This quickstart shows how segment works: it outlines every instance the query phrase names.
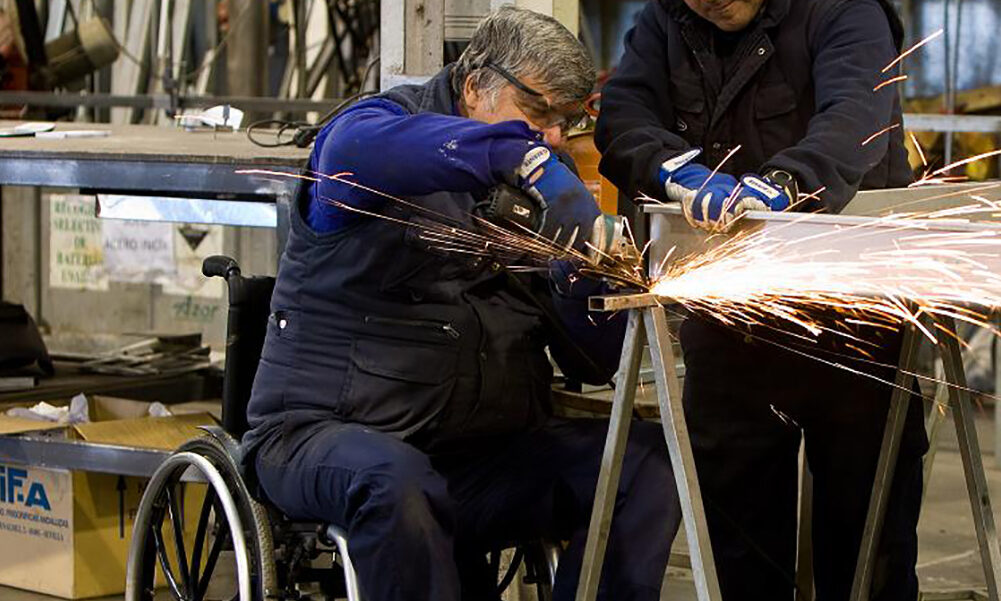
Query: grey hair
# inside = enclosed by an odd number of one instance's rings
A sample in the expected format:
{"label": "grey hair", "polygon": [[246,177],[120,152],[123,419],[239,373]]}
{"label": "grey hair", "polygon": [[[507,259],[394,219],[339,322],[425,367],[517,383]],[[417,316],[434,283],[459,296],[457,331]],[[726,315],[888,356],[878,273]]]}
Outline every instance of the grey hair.
{"label": "grey hair", "polygon": [[481,22],[473,34],[469,44],[453,67],[451,78],[452,88],[457,98],[461,98],[466,79],[472,74],[477,89],[492,103],[507,81],[493,70],[484,67],[489,63],[493,63],[520,79],[531,76],[539,85],[540,91],[548,94],[555,105],[583,102],[592,91],[596,75],[595,67],[585,48],[575,36],[554,18],[532,11],[511,6],[503,6],[490,14]]}

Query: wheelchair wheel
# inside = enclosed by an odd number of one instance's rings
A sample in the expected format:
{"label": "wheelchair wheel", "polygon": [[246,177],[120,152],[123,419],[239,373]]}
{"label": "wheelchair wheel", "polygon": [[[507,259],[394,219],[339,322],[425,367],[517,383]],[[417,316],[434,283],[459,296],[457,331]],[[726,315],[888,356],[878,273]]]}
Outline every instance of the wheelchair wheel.
{"label": "wheelchair wheel", "polygon": [[[276,590],[275,568],[273,557],[272,533],[265,509],[252,499],[241,478],[236,464],[221,442],[212,436],[203,436],[182,446],[162,464],[153,475],[139,504],[127,564],[125,601],[154,601],[156,584],[164,583],[174,601],[206,601],[210,599],[241,601],[263,601]],[[207,484],[194,537],[186,539],[183,533],[181,478],[189,470],[196,470]],[[208,585],[216,575],[235,564],[235,584],[224,593]],[[224,555],[232,555],[232,561],[219,561]]]}

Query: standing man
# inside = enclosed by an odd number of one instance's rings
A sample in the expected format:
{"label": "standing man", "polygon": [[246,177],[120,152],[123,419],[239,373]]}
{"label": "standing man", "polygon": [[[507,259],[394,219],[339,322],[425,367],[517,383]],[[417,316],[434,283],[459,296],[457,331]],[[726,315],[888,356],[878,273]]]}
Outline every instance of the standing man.
{"label": "standing man", "polygon": [[[744,210],[793,210],[839,212],[860,188],[902,187],[912,180],[900,128],[862,144],[872,134],[902,120],[894,86],[873,90],[886,77],[880,71],[898,55],[902,28],[897,15],[885,0],[651,0],[626,38],[622,63],[604,89],[595,142],[603,154],[600,170],[625,193],[681,202],[700,228],[723,229]],[[790,336],[773,335],[763,328],[738,331],[703,318],[687,319],[680,332],[687,368],[684,399],[724,599],[793,600],[795,580],[798,451],[802,435],[814,481],[813,525],[815,582],[818,600],[846,600],[850,592],[892,388],[804,356],[803,352],[893,381],[893,368],[875,368],[825,336],[805,350]],[[873,582],[872,599],[916,599],[916,530],[921,494],[921,458],[926,449],[921,402],[911,401]],[[875,361],[895,366],[900,348],[900,334],[860,330],[855,332],[873,345]],[[711,175],[737,145],[740,149]]]}
{"label": "standing man", "polygon": [[[503,546],[540,538],[571,541],[560,561],[553,599],[569,601],[574,595],[607,428],[606,421],[557,419],[550,412],[552,370],[546,346],[568,376],[601,383],[614,371],[624,331],[622,319],[590,324],[585,297],[601,285],[581,279],[570,285],[566,263],[554,262],[551,281],[511,274],[485,252],[451,252],[422,232],[422,223],[453,223],[459,232],[482,231],[474,217],[488,191],[502,184],[520,189],[544,210],[539,234],[582,250],[601,211],[584,185],[555,155],[594,85],[594,67],[579,41],[553,18],[509,7],[487,16],[459,60],[421,86],[402,86],[357,104],[334,118],[318,135],[309,165],[311,174],[347,173],[365,189],[325,176],[302,188],[291,214],[291,232],[279,266],[267,336],[252,392],[244,450],[266,497],[292,518],[325,521],[344,529],[364,598],[371,601],[498,601],[496,575],[486,570],[485,553]],[[656,424],[637,423],[627,446],[602,582],[602,600],[656,601],[681,513],[662,431]]]}

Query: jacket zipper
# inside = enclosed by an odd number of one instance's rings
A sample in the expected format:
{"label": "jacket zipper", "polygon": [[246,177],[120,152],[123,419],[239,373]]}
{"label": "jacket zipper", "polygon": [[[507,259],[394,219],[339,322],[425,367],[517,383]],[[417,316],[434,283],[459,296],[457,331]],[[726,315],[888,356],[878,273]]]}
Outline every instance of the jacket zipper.
{"label": "jacket zipper", "polygon": [[438,331],[453,339],[459,339],[460,333],[450,322],[444,322],[428,320],[417,320],[369,316],[364,317],[365,323],[408,327],[428,329]]}

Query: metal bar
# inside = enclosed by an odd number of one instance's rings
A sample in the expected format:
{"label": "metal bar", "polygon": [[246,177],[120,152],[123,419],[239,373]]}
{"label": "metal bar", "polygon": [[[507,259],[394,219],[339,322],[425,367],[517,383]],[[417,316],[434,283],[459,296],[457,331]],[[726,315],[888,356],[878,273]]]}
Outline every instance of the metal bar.
{"label": "metal bar", "polygon": [[696,468],[682,404],[682,393],[675,369],[675,359],[664,309],[660,307],[649,307],[642,310],[653,364],[660,414],[680,500],[697,596],[700,601],[717,601],[721,597]]}
{"label": "metal bar", "polygon": [[[810,216],[830,220],[834,223],[852,216],[872,216],[885,215],[896,209],[907,211],[929,211],[972,204],[971,194],[997,193],[1001,189],[1001,180],[919,187],[860,191],[839,215],[820,215]],[[681,205],[677,203],[645,204],[642,209],[646,214],[671,216],[684,220]],[[790,219],[796,216],[802,217],[804,213],[773,213],[753,212],[744,217],[745,221],[760,221],[783,215],[782,219]],[[685,221],[684,226],[691,229]]]}
{"label": "metal bar", "polygon": [[[277,181],[263,177],[239,174],[234,171],[261,166],[250,164],[212,164],[196,162],[183,162],[116,160],[104,156],[92,160],[20,158],[4,158],[0,163],[0,182],[4,185],[66,187],[92,190],[150,192],[160,195],[176,193],[203,197],[208,194],[235,196],[237,200],[263,200],[296,187],[293,181]],[[260,198],[252,199],[257,194]]]}
{"label": "metal bar", "polygon": [[635,398],[638,374],[644,346],[643,314],[633,310],[629,315],[619,367],[619,382],[615,390],[604,451],[597,483],[576,597],[576,601],[595,601],[597,594],[613,513]]}
{"label": "metal bar", "polygon": [[944,377],[941,359],[935,362],[934,372],[935,378],[939,380],[936,384],[932,408],[926,422],[926,431],[929,444],[929,449],[923,460],[923,491],[927,490],[930,479],[935,457],[937,453],[937,446],[939,431],[946,418],[946,412],[950,406],[948,388],[942,381]]}
{"label": "metal bar", "polygon": [[917,359],[920,338],[914,326],[906,326],[904,330],[900,357],[889,407],[866,520],[859,552],[851,596],[852,601],[868,601],[876,555],[888,498],[896,466],[899,448],[911,393],[909,384]]}
{"label": "metal bar", "polygon": [[914,131],[940,132],[944,133],[953,132],[967,132],[996,133],[1001,131],[1001,117],[995,116],[971,115],[949,115],[927,114],[907,113],[903,115],[904,126],[907,130]]}
{"label": "metal bar", "polygon": [[[28,436],[0,436],[0,461],[20,464],[43,468],[76,470],[141,477],[150,477],[163,461],[173,453],[171,451],[130,447],[60,439],[30,435]],[[198,481],[192,473],[188,481]]]}
{"label": "metal bar", "polygon": [[[946,333],[940,337],[940,350],[954,415],[954,419],[969,497],[974,520],[989,597],[993,601],[998,601],[999,587],[1001,580],[1001,548],[991,507],[989,490],[984,470],[958,339]],[[954,319],[948,318],[941,324],[950,332],[956,332]]]}
{"label": "metal bar", "polygon": [[[145,59],[152,21],[153,13],[158,3],[152,0],[147,2],[139,2],[133,3],[127,27],[127,33],[124,46],[128,53],[143,64],[137,64],[123,56],[119,58],[120,66],[112,81],[112,92],[119,94],[135,94],[141,92],[145,86],[145,82],[142,77],[145,66]],[[133,123],[135,114],[131,108],[118,108],[111,111],[111,123],[124,124]]]}
{"label": "metal bar", "polygon": [[[78,94],[23,91],[0,91],[0,104],[60,107],[128,107],[140,109],[164,109],[170,107],[170,98],[167,94],[129,95],[107,94],[99,93],[82,95]],[[203,108],[226,104],[253,111],[327,111],[343,101],[335,98],[322,100],[300,99],[287,99],[239,96],[207,96],[183,95],[177,97],[177,105],[180,109]]]}
{"label": "metal bar", "polygon": [[589,297],[588,302],[590,311],[612,312],[617,311],[655,306],[659,306],[667,301],[649,293],[641,294],[615,295]]}
{"label": "metal bar", "polygon": [[67,11],[67,0],[50,0],[44,40],[46,43],[54,40],[62,35]]}
{"label": "metal bar", "polygon": [[814,582],[812,525],[813,509],[813,477],[806,458],[805,441],[801,444],[801,484],[799,504],[798,535],[796,574],[797,601],[813,601],[815,597]]}
{"label": "metal bar", "polygon": [[[995,395],[1001,393],[1001,337],[994,336],[994,371]],[[996,466],[1001,468],[1001,408],[996,408],[994,417],[995,435],[994,441],[995,459]]]}
{"label": "metal bar", "polygon": [[[952,63],[951,58],[954,51],[950,23],[950,0],[943,0],[943,41],[945,53],[945,112],[950,115],[955,114],[955,93],[954,89],[955,81],[952,72]],[[952,161],[953,141],[952,132],[946,132],[944,162],[949,165]]]}

